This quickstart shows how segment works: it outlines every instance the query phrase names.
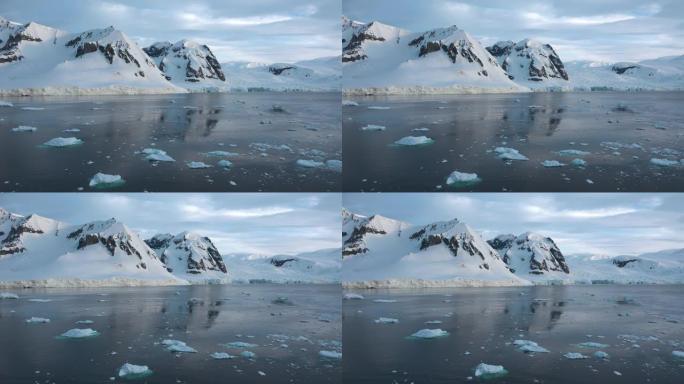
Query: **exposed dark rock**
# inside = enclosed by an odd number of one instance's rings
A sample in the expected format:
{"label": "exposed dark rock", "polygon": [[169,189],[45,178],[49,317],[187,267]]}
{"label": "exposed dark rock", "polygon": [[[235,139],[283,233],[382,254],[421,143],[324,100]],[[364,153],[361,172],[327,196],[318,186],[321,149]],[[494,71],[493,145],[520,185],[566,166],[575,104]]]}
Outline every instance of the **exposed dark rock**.
{"label": "exposed dark rock", "polygon": [[623,268],[630,263],[636,262],[638,260],[636,259],[627,259],[619,260],[615,259],[611,262],[615,265],[620,268]]}

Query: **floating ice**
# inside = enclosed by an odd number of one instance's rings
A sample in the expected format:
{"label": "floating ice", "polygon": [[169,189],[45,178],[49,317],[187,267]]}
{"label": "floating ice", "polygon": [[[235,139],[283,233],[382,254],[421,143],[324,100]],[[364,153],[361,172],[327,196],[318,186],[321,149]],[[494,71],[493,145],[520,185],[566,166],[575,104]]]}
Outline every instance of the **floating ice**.
{"label": "floating ice", "polygon": [[431,321],[426,321],[425,324],[440,324],[443,322],[440,320],[429,320]]}
{"label": "floating ice", "polygon": [[279,145],[270,144],[266,143],[253,143],[249,144],[250,149],[251,148],[261,152],[264,152],[268,150],[281,150],[290,152],[294,152],[293,151],[289,146],[283,144]]}
{"label": "floating ice", "polygon": [[369,106],[368,109],[371,110],[387,110],[391,109],[390,107],[378,106]]}
{"label": "floating ice", "polygon": [[590,152],[573,149],[564,149],[566,150],[561,150],[557,153],[563,156],[585,156],[590,154]]}
{"label": "floating ice", "polygon": [[237,156],[238,154],[233,152],[223,151],[218,150],[216,151],[211,151],[206,153],[207,156],[218,157],[224,157]]}
{"label": "floating ice", "polygon": [[19,127],[12,128],[11,131],[16,133],[29,132],[34,132],[38,129],[36,127],[28,126],[17,126]]}
{"label": "floating ice", "polygon": [[45,299],[33,298],[32,299],[28,299],[29,302],[32,302],[45,303],[53,301],[50,299]]}
{"label": "floating ice", "polygon": [[145,148],[142,153],[147,155],[146,159],[151,161],[168,162],[173,162],[176,160],[171,157],[164,151],[159,149],[153,148]]}
{"label": "floating ice", "polygon": [[256,354],[250,351],[242,351],[240,354],[240,356],[250,359],[252,359],[256,357]]}
{"label": "floating ice", "polygon": [[383,324],[394,324],[399,322],[399,320],[394,318],[381,317],[373,321],[376,323]]}
{"label": "floating ice", "polygon": [[79,145],[83,144],[83,140],[74,137],[70,137],[66,138],[58,137],[59,138],[54,138],[42,144],[43,146],[48,147],[65,147]]}
{"label": "floating ice", "polygon": [[484,363],[481,363],[476,366],[475,371],[475,376],[484,378],[482,379],[487,379],[499,377],[506,375],[508,372],[503,366],[499,365],[492,365]]}
{"label": "floating ice", "polygon": [[193,169],[200,169],[209,168],[212,166],[202,162],[193,161],[186,163],[187,167]]}
{"label": "floating ice", "polygon": [[343,297],[343,299],[348,300],[363,300],[364,298],[364,296],[359,294],[351,293],[345,293]]}
{"label": "floating ice", "polygon": [[604,359],[608,359],[609,358],[609,354],[603,351],[597,351],[592,355],[596,358]]}
{"label": "floating ice", "polygon": [[522,161],[529,160],[527,157],[522,154],[517,150],[513,148],[505,147],[497,147],[493,150],[497,153],[497,155],[500,159],[509,160],[518,160]]}
{"label": "floating ice", "polygon": [[585,160],[577,158],[576,158],[571,161],[571,163],[572,165],[582,167],[587,165],[587,163]]}
{"label": "floating ice", "polygon": [[319,355],[326,358],[335,359],[341,359],[342,357],[342,353],[340,352],[324,350],[319,351]]}
{"label": "floating ice", "polygon": [[394,303],[398,301],[394,299],[393,299],[374,299],[373,302],[380,303]]}
{"label": "floating ice", "polygon": [[77,133],[81,131],[80,129],[76,128],[69,128],[71,129],[67,129],[63,130],[63,132],[70,133]]}
{"label": "floating ice", "polygon": [[19,296],[13,293],[1,292],[0,295],[0,299],[18,299],[19,297]]}
{"label": "floating ice", "polygon": [[214,359],[220,360],[225,359],[233,359],[236,357],[234,356],[224,352],[215,352],[209,355]]}
{"label": "floating ice", "polygon": [[66,338],[85,338],[97,336],[101,333],[89,328],[84,329],[76,328],[75,329],[71,329],[67,331],[60,335],[61,337]]}
{"label": "floating ice", "polygon": [[544,167],[550,168],[557,167],[561,167],[565,165],[556,160],[546,160],[541,163]]}
{"label": "floating ice", "polygon": [[394,142],[395,145],[406,146],[412,146],[425,145],[434,143],[434,140],[428,137],[424,136],[406,136]]}
{"label": "floating ice", "polygon": [[540,346],[535,342],[528,340],[517,339],[512,343],[517,346],[519,350],[526,353],[548,353],[550,351]]}
{"label": "floating ice", "polygon": [[12,107],[14,106],[13,103],[4,101],[0,101],[0,107]]}
{"label": "floating ice", "polygon": [[580,353],[574,352],[569,352],[562,355],[568,359],[588,359],[588,356],[584,355]]}
{"label": "floating ice", "polygon": [[123,178],[119,175],[113,175],[101,173],[97,173],[89,182],[89,186],[92,188],[102,188],[113,187],[121,185],[125,182]]}
{"label": "floating ice", "polygon": [[343,100],[342,102],[342,106],[358,106],[360,105],[356,102],[349,100]]}
{"label": "floating ice", "polygon": [[223,160],[218,161],[217,165],[220,167],[227,168],[231,167],[233,164],[231,161],[223,159]]}
{"label": "floating ice", "polygon": [[419,127],[421,128],[416,128],[412,129],[412,131],[419,132],[426,132],[430,130],[429,128],[423,127]]}
{"label": "floating ice", "polygon": [[638,149],[643,150],[643,147],[639,144],[636,143],[628,144],[617,142],[601,142],[600,145],[611,150],[626,149]]}
{"label": "floating ice", "polygon": [[251,348],[259,346],[256,344],[239,341],[233,341],[235,342],[230,342],[224,345],[228,346],[226,347],[235,348]]}
{"label": "floating ice", "polygon": [[189,346],[184,342],[177,340],[169,339],[165,339],[160,343],[165,346],[167,350],[172,352],[187,353],[196,353],[197,351],[193,348]]}
{"label": "floating ice", "polygon": [[77,324],[92,324],[95,323],[91,320],[80,320],[75,322]]}
{"label": "floating ice", "polygon": [[448,336],[449,334],[448,332],[440,329],[422,329],[412,334],[411,337],[418,338],[429,339]]}
{"label": "floating ice", "polygon": [[42,107],[23,107],[22,110],[31,111],[38,111],[43,110],[46,108]]}
{"label": "floating ice", "polygon": [[684,351],[680,351],[674,350],[672,353],[672,355],[678,358],[684,358]]}
{"label": "floating ice", "polygon": [[325,164],[328,169],[338,172],[342,172],[342,161],[340,160],[331,159],[326,161]]}
{"label": "floating ice", "polygon": [[321,168],[326,166],[325,163],[313,160],[305,159],[298,159],[296,162],[297,165],[302,167],[309,168]]}
{"label": "floating ice", "polygon": [[579,343],[578,346],[585,348],[605,348],[609,346],[610,345],[594,342],[582,342],[584,343]]}
{"label": "floating ice", "polygon": [[468,173],[457,171],[453,171],[448,177],[446,181],[447,184],[453,186],[458,186],[475,184],[481,181],[481,180],[476,173]]}
{"label": "floating ice", "polygon": [[368,124],[368,125],[362,127],[361,130],[368,131],[383,131],[387,128],[384,126],[372,124]]}
{"label": "floating ice", "polygon": [[47,318],[35,317],[31,317],[24,322],[29,323],[49,323],[50,321],[51,320]]}
{"label": "floating ice", "polygon": [[131,363],[124,363],[120,368],[118,372],[118,376],[122,378],[129,379],[133,379],[145,377],[154,373],[148,366],[129,364]]}
{"label": "floating ice", "polygon": [[655,165],[666,167],[669,167],[679,165],[680,163],[679,161],[666,159],[656,158],[651,158],[650,162]]}

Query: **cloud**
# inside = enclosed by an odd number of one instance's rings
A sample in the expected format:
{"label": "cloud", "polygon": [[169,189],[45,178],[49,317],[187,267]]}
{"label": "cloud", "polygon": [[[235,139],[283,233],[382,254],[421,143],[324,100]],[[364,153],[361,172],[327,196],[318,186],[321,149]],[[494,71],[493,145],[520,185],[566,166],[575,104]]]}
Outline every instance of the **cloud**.
{"label": "cloud", "polygon": [[295,211],[291,208],[274,206],[269,207],[265,207],[242,209],[215,209],[208,207],[202,207],[195,205],[185,204],[181,206],[181,210],[188,218],[198,220],[213,218],[254,218],[271,216],[289,213]]}
{"label": "cloud", "polygon": [[233,27],[256,26],[276,23],[293,20],[293,17],[284,15],[270,15],[243,17],[218,17],[220,18],[203,17],[196,14],[183,12],[177,15],[179,20],[186,29],[202,29],[220,27]]}

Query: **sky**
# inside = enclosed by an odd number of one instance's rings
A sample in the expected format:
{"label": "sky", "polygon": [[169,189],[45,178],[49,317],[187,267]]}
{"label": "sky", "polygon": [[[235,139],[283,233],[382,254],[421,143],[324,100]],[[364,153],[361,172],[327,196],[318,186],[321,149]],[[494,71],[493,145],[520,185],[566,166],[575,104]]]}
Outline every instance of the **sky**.
{"label": "sky", "polygon": [[113,217],[139,233],[144,240],[158,233],[179,233],[183,231],[193,231],[210,238],[222,254],[245,253],[266,255],[283,254],[294,254],[328,248],[340,248],[341,225],[340,210],[341,196],[335,193],[282,193],[278,194],[260,193],[249,194],[235,193],[194,194],[188,193],[167,194],[125,193],[6,193],[0,195],[0,206],[11,212],[26,215],[34,213],[70,224],[78,225],[97,220],[106,220]]}
{"label": "sky", "polygon": [[341,33],[340,28],[341,0],[147,0],[143,1],[129,0],[96,1],[88,0],[1,0],[0,5],[0,17],[22,23],[33,21],[70,32],[77,33],[92,29],[103,28],[112,25],[124,32],[144,47],[158,41],[168,41],[175,42],[185,38],[209,45],[220,62],[232,61],[279,62],[293,62],[327,56],[340,56]]}
{"label": "sky", "polygon": [[344,206],[352,212],[365,215],[377,214],[417,225],[423,225],[457,218],[482,234],[486,240],[501,234],[520,234],[528,231],[540,233],[553,239],[565,255],[586,254],[609,256],[620,255],[632,255],[663,250],[684,248],[684,194],[659,194],[601,193],[597,194],[557,193],[536,194],[532,193],[451,193],[447,194],[431,193],[417,194],[413,193],[355,194],[345,193],[343,199]]}
{"label": "sky", "polygon": [[525,38],[533,38],[552,45],[563,61],[584,60],[608,62],[637,61],[665,56],[684,54],[684,1],[678,0],[645,1],[641,0],[458,0],[344,0],[343,13],[353,19],[366,22],[376,20],[416,32],[454,25],[466,31],[486,45],[490,45],[500,40],[520,41]]}

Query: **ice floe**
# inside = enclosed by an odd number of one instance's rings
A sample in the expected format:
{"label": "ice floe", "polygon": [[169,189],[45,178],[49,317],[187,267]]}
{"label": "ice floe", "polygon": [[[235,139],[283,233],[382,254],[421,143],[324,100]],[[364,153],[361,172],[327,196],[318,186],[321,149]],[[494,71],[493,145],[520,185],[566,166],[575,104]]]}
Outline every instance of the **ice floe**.
{"label": "ice floe", "polygon": [[395,303],[398,301],[394,299],[374,299],[373,302],[378,303]]}
{"label": "ice floe", "polygon": [[150,370],[148,366],[141,365],[137,365],[126,363],[120,367],[118,372],[118,376],[125,379],[133,379],[142,378],[153,374],[153,370]]}
{"label": "ice floe", "polygon": [[583,342],[578,344],[578,346],[585,348],[605,348],[609,346],[609,345],[601,343],[593,342]]}
{"label": "ice floe", "polygon": [[332,160],[326,160],[325,164],[327,168],[333,171],[340,172],[342,172],[342,161],[340,160],[330,159]]}
{"label": "ice floe", "polygon": [[425,145],[434,143],[434,140],[428,137],[424,136],[406,136],[394,142],[395,145],[406,146],[412,146]]}
{"label": "ice floe", "polygon": [[431,321],[426,321],[425,324],[442,324],[442,321],[440,320],[429,320]]}
{"label": "ice floe", "polygon": [[258,151],[263,152],[270,150],[279,150],[283,151],[294,152],[290,147],[284,144],[278,145],[271,144],[265,143],[252,143],[248,145],[251,148]]}
{"label": "ice floe", "polygon": [[335,351],[321,350],[319,353],[319,355],[326,358],[335,359],[342,359],[342,353],[340,352]]}
{"label": "ice floe", "polygon": [[603,359],[607,359],[609,358],[609,354],[603,351],[597,351],[592,355],[596,358]]}
{"label": "ice floe", "polygon": [[43,107],[23,107],[22,110],[31,111],[38,111],[45,110],[45,108]]}
{"label": "ice floe", "polygon": [[476,173],[469,173],[457,171],[453,171],[447,178],[446,183],[451,186],[460,186],[476,184],[482,180],[479,177]]}
{"label": "ice floe", "polygon": [[211,151],[206,153],[207,156],[216,157],[227,157],[238,156],[238,154],[233,152],[223,151],[218,150],[214,151]]}
{"label": "ice floe", "polygon": [[369,124],[362,127],[361,126],[361,130],[366,131],[382,131],[386,130],[386,127],[384,126],[372,124]]}
{"label": "ice floe", "polygon": [[678,358],[684,358],[684,351],[682,351],[674,350],[673,352],[672,350],[672,355]]}
{"label": "ice floe", "polygon": [[380,318],[374,320],[375,323],[382,324],[394,324],[399,322],[399,320],[395,318],[380,317]]}
{"label": "ice floe", "polygon": [[49,323],[51,319],[39,317],[31,317],[24,322],[32,324],[36,323],[38,324],[45,323]]}
{"label": "ice floe", "polygon": [[146,148],[141,152],[147,156],[145,158],[150,161],[167,162],[173,162],[176,160],[171,157],[164,151],[159,149],[153,148]]}
{"label": "ice floe", "polygon": [[411,337],[415,338],[430,339],[448,336],[449,334],[448,332],[440,329],[422,329],[412,334]]}
{"label": "ice floe", "polygon": [[209,168],[213,166],[200,161],[192,161],[186,163],[187,167],[191,169],[200,169]]}
{"label": "ice floe", "polygon": [[58,137],[50,140],[42,144],[43,146],[48,147],[63,147],[74,146],[83,144],[83,140],[73,137],[64,138],[62,137]]}
{"label": "ice floe", "polygon": [[224,344],[228,347],[233,348],[237,348],[241,349],[246,348],[253,348],[259,346],[256,344],[239,341],[233,341],[235,342],[231,342]]}
{"label": "ice floe", "polygon": [[23,125],[11,129],[11,131],[17,133],[30,132],[34,132],[38,129],[36,127],[28,126],[23,126]]}
{"label": "ice floe", "polygon": [[75,322],[77,324],[92,324],[95,323],[91,320],[80,320]]}
{"label": "ice floe", "polygon": [[308,159],[298,159],[296,162],[297,165],[302,167],[309,168],[322,168],[326,166],[326,164],[322,162],[314,160]]}
{"label": "ice floe", "polygon": [[0,101],[0,107],[14,107],[13,103],[5,101]]}
{"label": "ice floe", "polygon": [[475,373],[474,373],[476,377],[480,377],[484,379],[487,379],[499,377],[506,375],[508,372],[503,366],[499,365],[494,365],[483,363],[479,363],[475,368]]}
{"label": "ice floe", "polygon": [[369,106],[368,109],[371,110],[387,110],[391,109],[390,107],[380,106]]}
{"label": "ice floe", "polygon": [[559,155],[566,156],[585,156],[590,154],[590,152],[580,150],[572,149],[564,149],[566,150],[561,150],[557,152]]}
{"label": "ice floe", "polygon": [[360,105],[356,102],[349,100],[343,100],[342,102],[342,106],[358,106]]}
{"label": "ice floe", "polygon": [[566,352],[563,356],[568,359],[588,359],[588,356],[582,354],[577,352],[568,352],[567,354]]}
{"label": "ice floe", "polygon": [[513,148],[505,147],[495,147],[494,151],[500,159],[509,160],[517,160],[521,161],[530,160],[526,156],[522,154],[517,150]]}
{"label": "ice floe", "polygon": [[549,350],[542,347],[535,342],[528,340],[517,339],[512,343],[519,348],[517,350],[527,353],[549,353]]}
{"label": "ice floe", "polygon": [[0,294],[0,299],[17,299],[20,297],[16,294],[12,293],[3,292],[1,293]]}
{"label": "ice floe", "polygon": [[560,167],[564,167],[562,166],[566,165],[556,160],[546,160],[541,163],[544,167],[551,168]]}
{"label": "ice floe", "polygon": [[628,144],[617,142],[601,142],[600,144],[601,146],[611,150],[628,149],[643,150],[643,146],[639,144],[635,143]]}
{"label": "ice floe", "polygon": [[346,293],[343,295],[343,299],[348,300],[363,300],[364,298],[364,296],[359,294],[351,293]]}
{"label": "ice floe", "polygon": [[167,350],[172,352],[187,353],[196,353],[197,351],[193,348],[189,346],[184,342],[177,340],[169,339],[165,339],[160,343],[165,346]]}
{"label": "ice floe", "polygon": [[63,338],[87,338],[91,337],[98,336],[100,333],[90,328],[81,329],[77,328],[71,329],[59,335]]}
{"label": "ice floe", "polygon": [[92,188],[105,188],[118,186],[124,184],[124,179],[119,175],[115,175],[105,174],[99,172],[93,176],[88,184]]}
{"label": "ice floe", "polygon": [[239,355],[245,358],[252,359],[256,357],[256,354],[250,351],[242,351]]}
{"label": "ice floe", "polygon": [[224,159],[217,162],[217,166],[224,168],[229,168],[234,164],[230,161]]}
{"label": "ice floe", "polygon": [[659,158],[651,158],[650,161],[652,164],[665,167],[670,167],[675,166],[680,164],[680,162],[676,160],[672,160]]}
{"label": "ice floe", "polygon": [[572,160],[571,163],[573,166],[583,167],[587,165],[587,163],[585,160],[578,158],[576,158]]}
{"label": "ice floe", "polygon": [[234,356],[224,352],[215,352],[209,355],[214,359],[220,360],[229,359],[233,359],[237,356]]}

